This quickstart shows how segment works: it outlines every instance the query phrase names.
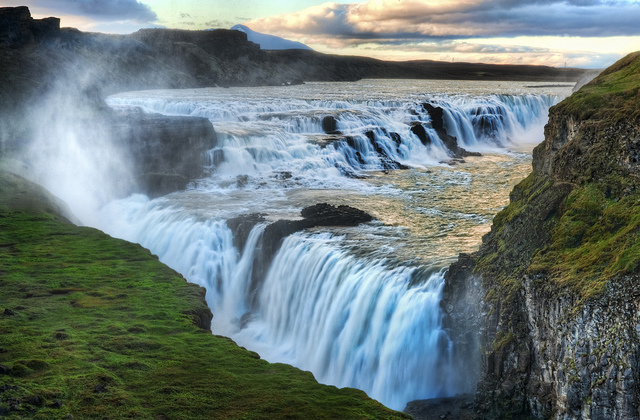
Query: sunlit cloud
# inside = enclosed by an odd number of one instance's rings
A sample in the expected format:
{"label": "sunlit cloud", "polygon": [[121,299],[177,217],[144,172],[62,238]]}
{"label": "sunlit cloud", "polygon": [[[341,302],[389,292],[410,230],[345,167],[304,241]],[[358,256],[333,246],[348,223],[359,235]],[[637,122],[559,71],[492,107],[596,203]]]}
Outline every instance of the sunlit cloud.
{"label": "sunlit cloud", "polygon": [[[466,55],[466,61],[503,62],[519,62],[535,64],[560,65],[570,61],[572,65],[588,65],[594,67],[620,56],[620,51],[612,52],[614,45],[598,49],[591,59],[577,59],[582,54],[593,54],[591,48],[557,49],[552,39],[565,38],[595,40],[611,37],[622,39],[631,47],[640,48],[640,1],[592,0],[538,0],[530,1],[500,0],[496,1],[478,0],[372,0],[355,4],[327,3],[292,13],[253,20],[245,24],[254,30],[298,40],[321,51],[335,51],[355,53],[359,50],[375,52],[377,58],[394,59],[407,59],[411,54],[422,53],[422,58],[441,59],[437,54],[445,54],[450,60]],[[519,39],[523,41],[527,38],[540,37],[548,42],[546,47],[531,48],[526,41],[519,45],[501,42],[496,39]]]}

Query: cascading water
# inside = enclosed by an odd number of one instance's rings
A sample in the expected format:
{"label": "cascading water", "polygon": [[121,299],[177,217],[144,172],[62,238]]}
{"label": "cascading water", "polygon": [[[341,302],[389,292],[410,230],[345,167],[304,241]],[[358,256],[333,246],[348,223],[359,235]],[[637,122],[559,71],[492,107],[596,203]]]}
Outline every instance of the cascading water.
{"label": "cascading water", "polygon": [[[437,85],[432,82],[365,81],[352,84],[311,84],[299,87],[136,92],[109,98],[111,106],[138,106],[148,111],[170,114],[206,116],[213,122],[220,142],[209,154],[209,174],[188,190],[152,200],[140,195],[109,203],[100,216],[105,232],[143,244],[189,280],[207,288],[207,302],[214,313],[213,332],[229,336],[269,361],[289,363],[310,371],[323,383],[360,388],[390,407],[401,410],[409,400],[450,395],[466,391],[467,378],[453,368],[452,343],[441,326],[440,295],[443,283],[443,270],[461,252],[475,251],[494,214],[505,204],[511,186],[528,172],[529,154],[509,152],[505,147],[517,149],[534,138],[540,140],[548,108],[567,92],[535,93],[518,91],[511,95],[494,85],[455,95],[439,90],[427,96]],[[377,220],[355,228],[317,228],[288,236],[266,267],[257,267],[265,225],[280,218],[296,218],[302,207],[320,202],[351,205],[371,213]],[[482,151],[485,155],[450,167],[451,154],[431,126],[423,102],[442,108],[446,130],[465,148]],[[239,250],[226,220],[251,213],[262,213],[267,221],[256,224]],[[413,125],[422,124],[430,140],[425,144],[411,131]],[[335,117],[336,131],[323,133],[323,118]]]}

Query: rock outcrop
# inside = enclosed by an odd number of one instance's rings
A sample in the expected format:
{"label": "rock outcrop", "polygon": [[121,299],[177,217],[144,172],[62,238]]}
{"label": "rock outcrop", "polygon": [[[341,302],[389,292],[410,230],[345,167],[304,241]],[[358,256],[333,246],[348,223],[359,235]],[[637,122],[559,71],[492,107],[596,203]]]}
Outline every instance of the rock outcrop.
{"label": "rock outcrop", "polygon": [[28,7],[23,6],[21,7],[6,7],[0,8],[0,47],[4,47],[17,48],[32,45],[45,39],[52,39],[59,35],[60,31],[60,18],[52,17],[37,20],[32,18]]}
{"label": "rock outcrop", "polygon": [[374,220],[372,216],[359,209],[344,205],[335,206],[327,203],[320,203],[303,208],[300,214],[301,218],[293,220],[287,219],[281,219],[274,222],[268,222],[262,214],[248,214],[227,220],[227,225],[233,231],[234,244],[238,250],[242,251],[249,235],[254,226],[259,223],[267,224],[257,247],[259,251],[254,254],[252,277],[250,291],[253,301],[275,255],[286,237],[296,232],[320,226],[351,227]]}
{"label": "rock outcrop", "polygon": [[206,118],[194,117],[165,116],[158,114],[147,114],[135,110],[128,112],[121,112],[109,120],[112,125],[108,127],[122,147],[130,156],[134,166],[133,171],[137,178],[137,183],[145,193],[152,197],[162,195],[185,188],[190,181],[203,175],[204,153],[216,146],[217,136],[210,121]]}
{"label": "rock outcrop", "polygon": [[444,291],[445,326],[458,343],[459,352],[479,355],[468,359],[471,372],[479,358],[480,374],[476,404],[480,418],[601,419],[640,419],[640,215],[640,53],[634,53],[621,60],[569,98],[552,108],[543,143],[534,150],[533,173],[512,190],[510,205],[497,215],[478,253],[462,257],[450,269]]}
{"label": "rock outcrop", "polygon": [[[471,152],[459,146],[456,137],[449,135],[445,127],[443,116],[445,111],[440,107],[434,106],[428,103],[421,104],[430,117],[432,127],[442,142],[452,154],[454,158],[462,158],[470,156],[481,156],[481,154],[477,152]],[[427,137],[424,127],[420,125],[414,125],[411,129],[413,133],[417,135],[425,145],[429,142],[427,139],[422,139]]]}

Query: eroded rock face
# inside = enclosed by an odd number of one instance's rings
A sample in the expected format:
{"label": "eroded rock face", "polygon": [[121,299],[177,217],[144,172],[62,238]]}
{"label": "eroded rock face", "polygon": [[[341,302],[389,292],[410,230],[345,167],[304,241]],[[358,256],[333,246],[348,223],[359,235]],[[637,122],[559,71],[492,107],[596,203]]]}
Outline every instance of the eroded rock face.
{"label": "eroded rock face", "polygon": [[46,38],[50,38],[58,34],[60,29],[60,18],[51,17],[38,20],[32,18],[28,7],[22,6],[20,7],[6,7],[0,8],[0,47],[18,48],[38,42]]}
{"label": "eroded rock face", "polygon": [[114,136],[126,152],[131,154],[135,173],[144,192],[151,196],[157,196],[185,188],[189,182],[203,175],[204,152],[215,147],[217,142],[217,136],[210,121],[206,118],[165,116],[158,114],[147,114],[137,111],[117,113],[111,120]]}
{"label": "eroded rock face", "polygon": [[[477,152],[471,152],[459,146],[456,137],[451,136],[448,134],[444,125],[443,115],[444,111],[441,107],[435,107],[427,102],[421,105],[429,115],[431,120],[432,127],[436,132],[438,136],[443,143],[451,152],[454,158],[461,158],[469,156],[481,156],[481,154]],[[417,126],[414,125],[411,129],[421,140],[423,144],[428,145],[430,142],[423,127],[421,125]]]}
{"label": "eroded rock face", "polygon": [[534,150],[532,174],[515,188],[510,196],[511,204],[497,216],[479,251],[453,265],[447,275],[443,296],[444,324],[461,354],[474,352],[468,337],[478,338],[481,372],[476,401],[476,410],[479,418],[599,419],[640,419],[640,278],[634,245],[637,239],[634,215],[638,214],[640,175],[640,104],[628,93],[611,93],[608,83],[632,83],[640,69],[640,54],[636,53],[622,60],[575,95],[553,108],[545,132],[545,141]]}

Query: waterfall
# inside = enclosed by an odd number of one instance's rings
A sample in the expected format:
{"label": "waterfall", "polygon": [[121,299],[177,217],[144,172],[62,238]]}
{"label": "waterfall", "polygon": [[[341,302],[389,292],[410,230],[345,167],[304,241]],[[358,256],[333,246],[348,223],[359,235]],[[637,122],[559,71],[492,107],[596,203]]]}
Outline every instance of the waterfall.
{"label": "waterfall", "polygon": [[[190,189],[152,200],[138,195],[110,203],[101,210],[99,227],[115,236],[142,244],[187,278],[207,289],[206,301],[214,314],[212,332],[228,336],[271,362],[285,362],[310,371],[322,383],[359,388],[391,408],[402,409],[408,401],[469,392],[465,375],[454,368],[465,364],[452,359],[454,345],[442,328],[441,296],[444,267],[460,252],[474,252],[489,227],[491,217],[505,204],[512,185],[509,176],[529,172],[530,155],[508,151],[541,139],[548,108],[560,100],[558,95],[537,93],[499,94],[492,93],[416,94],[416,81],[369,81],[358,84],[313,84],[283,88],[245,88],[131,92],[108,98],[111,107],[134,106],[149,112],[207,117],[219,135],[216,147],[208,152],[207,176],[195,182]],[[353,205],[374,214],[376,222],[346,229],[317,228],[287,236],[271,261],[264,261],[260,242],[266,225],[276,220],[299,217],[300,208],[323,201]],[[425,104],[441,108],[445,130],[465,149],[486,153],[450,168],[452,153],[439,138]],[[254,212],[265,217],[239,242],[226,221]],[[335,120],[335,130],[322,131],[325,118]],[[423,127],[427,140],[418,138],[411,127]],[[424,86],[435,87],[437,83],[423,80]]]}
{"label": "waterfall", "polygon": [[[555,95],[486,95],[482,96],[456,95],[432,95],[402,100],[352,100],[296,99],[265,96],[261,91],[254,92],[258,97],[224,97],[225,93],[219,89],[192,91],[171,97],[152,92],[139,92],[111,97],[108,101],[111,106],[136,106],[146,111],[172,115],[189,115],[209,118],[218,132],[219,145],[207,154],[211,173],[228,183],[239,175],[247,175],[250,186],[268,182],[268,178],[284,173],[295,175],[298,182],[310,186],[325,182],[336,184],[336,178],[364,176],[367,171],[429,166],[451,159],[451,152],[442,142],[431,125],[430,116],[423,106],[427,103],[443,108],[443,120],[448,134],[457,138],[458,144],[471,151],[494,151],[542,141],[542,128],[546,122],[548,109],[560,100]],[[328,116],[335,119],[337,131],[327,134],[322,131],[322,119]],[[426,144],[411,129],[417,124],[423,126],[427,139]]]}
{"label": "waterfall", "polygon": [[240,342],[262,350],[262,354],[269,360],[291,363],[303,369],[312,371],[319,381],[342,387],[346,386],[359,388],[389,407],[401,410],[408,400],[449,395],[458,390],[450,358],[451,342],[441,327],[439,304],[443,282],[442,273],[424,274],[415,267],[405,266],[391,268],[387,262],[357,258],[333,246],[340,238],[325,234],[296,234],[287,238],[276,256],[259,293],[259,307],[245,330],[240,331],[235,338]]}
{"label": "waterfall", "polygon": [[[414,399],[444,396],[461,391],[459,377],[452,369],[450,340],[441,327],[440,299],[443,282],[442,272],[427,273],[415,266],[355,256],[340,248],[342,238],[328,233],[298,233],[285,238],[258,290],[251,290],[252,265],[265,224],[259,224],[253,228],[242,251],[235,248],[231,232],[224,222],[185,217],[169,205],[138,196],[136,200],[116,202],[104,208],[103,219],[112,220],[117,214],[121,222],[111,226],[111,234],[143,244],[159,256],[160,260],[180,272],[189,280],[207,288],[207,302],[214,315],[212,329],[214,333],[227,335],[242,345],[256,351],[269,361],[288,363],[312,372],[323,383],[360,388],[389,407],[401,410],[406,402]],[[257,297],[257,305],[250,305],[253,292]]]}

